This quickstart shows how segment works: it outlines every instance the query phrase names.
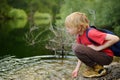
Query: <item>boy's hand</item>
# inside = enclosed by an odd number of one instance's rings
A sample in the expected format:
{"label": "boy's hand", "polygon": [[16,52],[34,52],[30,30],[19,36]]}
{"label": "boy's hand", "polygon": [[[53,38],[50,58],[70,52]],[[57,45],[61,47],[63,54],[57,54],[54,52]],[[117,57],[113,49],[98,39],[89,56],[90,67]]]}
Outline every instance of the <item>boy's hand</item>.
{"label": "boy's hand", "polygon": [[76,70],[75,69],[72,73],[72,78],[76,78],[78,75],[78,71]]}
{"label": "boy's hand", "polygon": [[99,46],[91,45],[86,46],[89,47],[96,51],[101,51],[101,47]]}

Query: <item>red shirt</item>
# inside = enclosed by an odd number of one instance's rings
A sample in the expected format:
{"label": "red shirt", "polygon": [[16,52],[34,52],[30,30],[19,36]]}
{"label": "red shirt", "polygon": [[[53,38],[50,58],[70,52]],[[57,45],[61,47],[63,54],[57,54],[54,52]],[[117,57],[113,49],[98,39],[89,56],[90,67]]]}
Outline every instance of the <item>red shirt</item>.
{"label": "red shirt", "polygon": [[[95,29],[92,29],[90,30],[88,35],[90,39],[91,39],[95,42],[99,44],[99,45],[97,46],[102,45],[106,42],[105,37],[106,37],[106,33],[101,32]],[[86,35],[86,31],[82,34],[84,35],[79,36],[79,34],[76,39],[77,39],[77,43],[85,45],[85,46],[93,44],[93,43],[89,41]],[[113,56],[113,52],[108,48],[105,49],[101,51],[105,52],[107,55],[112,56]]]}

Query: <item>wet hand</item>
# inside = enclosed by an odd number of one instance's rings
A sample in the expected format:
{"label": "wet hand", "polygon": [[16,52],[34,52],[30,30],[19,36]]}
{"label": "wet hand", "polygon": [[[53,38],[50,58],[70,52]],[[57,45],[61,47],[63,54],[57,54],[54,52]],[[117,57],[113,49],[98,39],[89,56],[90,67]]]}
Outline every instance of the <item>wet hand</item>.
{"label": "wet hand", "polygon": [[75,69],[72,73],[72,78],[76,78],[78,75],[78,71],[76,70]]}

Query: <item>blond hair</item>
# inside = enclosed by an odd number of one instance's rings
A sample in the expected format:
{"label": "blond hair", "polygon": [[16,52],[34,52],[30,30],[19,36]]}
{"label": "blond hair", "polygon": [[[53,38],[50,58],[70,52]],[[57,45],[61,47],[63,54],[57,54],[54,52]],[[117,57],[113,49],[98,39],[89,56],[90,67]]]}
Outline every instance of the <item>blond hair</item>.
{"label": "blond hair", "polygon": [[89,21],[84,13],[76,12],[75,12],[71,14],[66,17],[65,22],[65,26],[68,27],[81,27],[82,31],[86,30],[86,27],[87,29],[89,25]]}

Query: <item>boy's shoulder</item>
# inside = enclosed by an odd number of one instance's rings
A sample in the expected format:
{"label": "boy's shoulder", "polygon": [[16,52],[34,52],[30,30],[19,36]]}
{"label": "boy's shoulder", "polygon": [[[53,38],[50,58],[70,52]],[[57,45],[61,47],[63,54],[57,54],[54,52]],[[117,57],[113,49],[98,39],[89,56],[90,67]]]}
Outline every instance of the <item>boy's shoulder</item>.
{"label": "boy's shoulder", "polygon": [[88,28],[86,31],[86,35],[91,36],[100,35],[104,35],[107,34],[95,28]]}

